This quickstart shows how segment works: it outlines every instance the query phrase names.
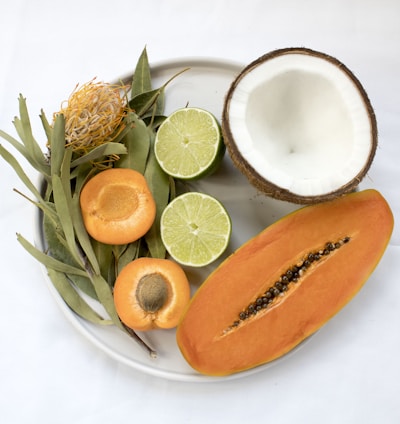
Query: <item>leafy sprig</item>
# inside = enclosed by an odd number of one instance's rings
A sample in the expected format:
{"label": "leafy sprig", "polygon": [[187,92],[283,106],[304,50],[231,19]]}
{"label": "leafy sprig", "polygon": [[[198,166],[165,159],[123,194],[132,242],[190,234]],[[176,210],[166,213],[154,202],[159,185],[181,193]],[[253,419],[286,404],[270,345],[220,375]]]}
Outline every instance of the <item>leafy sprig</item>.
{"label": "leafy sprig", "polygon": [[[65,140],[65,118],[62,113],[56,115],[54,123],[50,124],[42,110],[40,116],[47,142],[48,151],[44,153],[33,135],[26,100],[23,96],[19,96],[19,116],[13,122],[20,141],[0,129],[0,136],[16,149],[43,178],[43,190],[38,189],[29,178],[16,158],[0,144],[0,154],[12,167],[33,197],[25,196],[40,209],[43,219],[43,233],[46,244],[46,251],[41,250],[18,233],[16,238],[24,248],[46,268],[49,277],[57,291],[71,309],[82,318],[98,325],[114,325],[137,340],[153,357],[157,354],[134,331],[126,327],[120,320],[115,309],[113,298],[113,287],[116,276],[125,265],[139,256],[166,257],[166,251],[160,236],[160,215],[175,193],[174,181],[162,171],[155,158],[154,151],[155,132],[163,120],[165,89],[170,82],[186,68],[155,90],[152,86],[151,73],[146,48],[139,57],[133,76],[130,93],[129,106],[123,121],[123,127],[116,138],[98,146],[77,158],[67,146]],[[99,170],[92,164],[103,160],[109,166],[131,168],[143,173],[156,201],[157,210],[155,222],[147,234],[141,239],[127,245],[109,246],[93,240],[85,230],[79,204],[80,192],[86,181]],[[119,160],[108,164],[107,158],[115,155]]]}

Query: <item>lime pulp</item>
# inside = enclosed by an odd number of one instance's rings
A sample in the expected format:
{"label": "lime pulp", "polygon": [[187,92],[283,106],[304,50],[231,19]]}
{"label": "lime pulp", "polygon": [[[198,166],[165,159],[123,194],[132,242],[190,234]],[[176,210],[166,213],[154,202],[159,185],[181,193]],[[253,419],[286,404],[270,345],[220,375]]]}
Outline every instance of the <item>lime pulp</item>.
{"label": "lime pulp", "polygon": [[173,259],[181,264],[196,267],[206,266],[214,261],[221,256],[228,246],[231,234],[231,220],[228,213],[220,201],[209,195],[203,193],[193,192],[188,192],[177,197],[165,208],[161,217],[161,237],[166,249]]}
{"label": "lime pulp", "polygon": [[158,162],[162,169],[168,174],[178,179],[193,180],[210,174],[217,168],[221,161],[225,152],[225,146],[222,139],[221,130],[219,123],[215,117],[209,112],[203,109],[190,107],[177,110],[167,117],[158,130],[156,135],[155,144],[155,155]]}

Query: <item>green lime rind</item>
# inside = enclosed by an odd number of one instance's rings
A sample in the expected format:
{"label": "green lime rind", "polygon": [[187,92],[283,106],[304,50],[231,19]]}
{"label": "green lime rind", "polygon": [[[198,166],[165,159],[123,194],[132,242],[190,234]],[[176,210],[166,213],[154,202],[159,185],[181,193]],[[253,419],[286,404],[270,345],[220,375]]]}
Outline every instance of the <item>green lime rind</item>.
{"label": "green lime rind", "polygon": [[204,193],[190,192],[181,195],[174,199],[165,209],[161,218],[161,236],[164,244],[170,256],[180,264],[195,267],[200,267],[208,265],[220,257],[226,249],[230,240],[232,228],[231,218],[222,203],[213,197]]}
{"label": "green lime rind", "polygon": [[161,125],[157,133],[155,143],[155,154],[161,168],[168,174],[176,179],[187,180],[196,180],[210,175],[218,169],[224,156],[226,149],[223,139],[220,125],[214,115],[207,111],[200,108],[192,107],[175,110]]}

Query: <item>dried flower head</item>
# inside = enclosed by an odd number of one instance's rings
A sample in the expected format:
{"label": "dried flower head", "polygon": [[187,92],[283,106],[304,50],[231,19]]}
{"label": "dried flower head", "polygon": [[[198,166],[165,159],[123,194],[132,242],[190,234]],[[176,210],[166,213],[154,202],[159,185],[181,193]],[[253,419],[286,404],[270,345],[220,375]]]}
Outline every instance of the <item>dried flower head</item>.
{"label": "dried flower head", "polygon": [[65,138],[67,147],[71,146],[76,154],[81,155],[100,145],[114,140],[123,129],[123,119],[126,113],[127,108],[126,97],[124,93],[124,86],[98,82],[94,79],[81,86],[77,85],[68,100],[69,101],[63,103],[59,113],[64,115],[65,119]]}

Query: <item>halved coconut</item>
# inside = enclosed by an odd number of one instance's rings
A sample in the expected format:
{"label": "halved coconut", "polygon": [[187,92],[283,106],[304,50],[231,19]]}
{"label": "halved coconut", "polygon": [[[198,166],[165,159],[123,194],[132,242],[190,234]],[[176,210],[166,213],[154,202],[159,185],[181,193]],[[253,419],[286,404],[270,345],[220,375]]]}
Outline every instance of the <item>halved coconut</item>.
{"label": "halved coconut", "polygon": [[374,112],[367,95],[361,84],[348,68],[336,59],[323,53],[304,48],[288,48],[274,51],[263,56],[251,63],[239,74],[230,87],[225,100],[222,121],[224,139],[229,153],[234,163],[248,178],[253,185],[263,192],[275,198],[301,204],[309,204],[331,199],[355,189],[370,168],[377,146],[377,126]]}

